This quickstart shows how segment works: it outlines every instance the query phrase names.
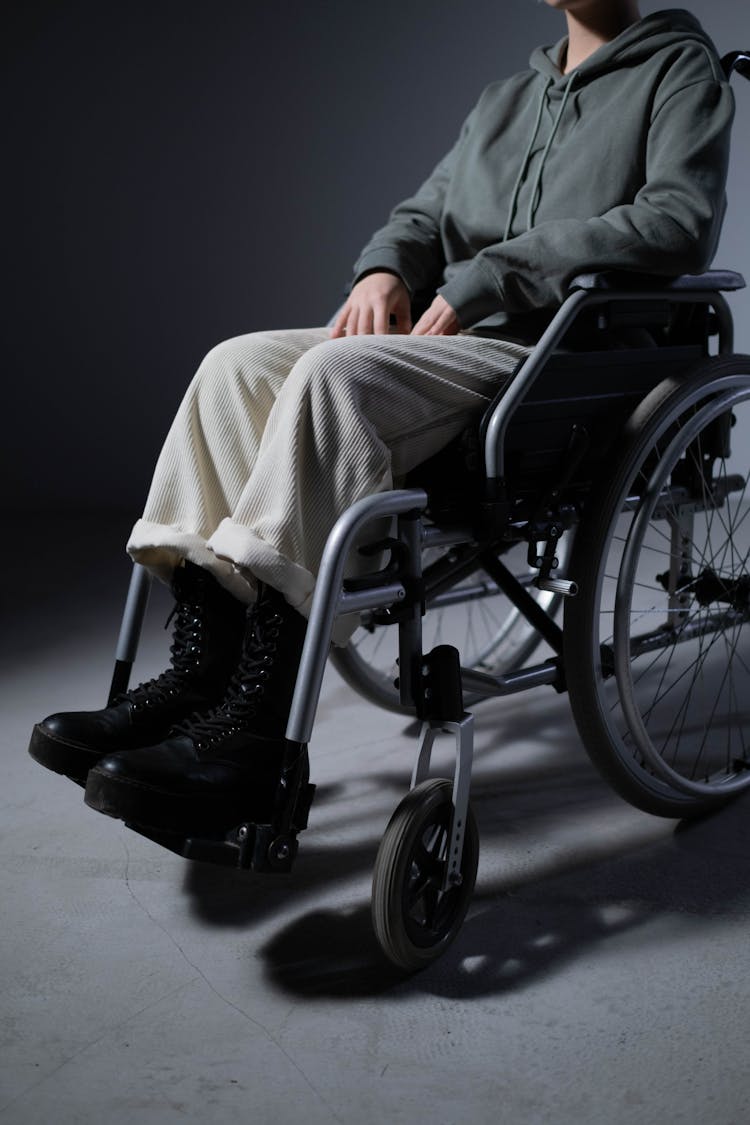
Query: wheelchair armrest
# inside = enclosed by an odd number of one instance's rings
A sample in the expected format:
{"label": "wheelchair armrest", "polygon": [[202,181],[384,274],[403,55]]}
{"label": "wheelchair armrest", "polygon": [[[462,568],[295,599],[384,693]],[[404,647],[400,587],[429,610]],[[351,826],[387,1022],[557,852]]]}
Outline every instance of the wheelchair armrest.
{"label": "wheelchair armrest", "polygon": [[685,275],[675,278],[667,278],[644,274],[621,271],[611,271],[597,272],[578,275],[570,283],[570,291],[581,290],[632,290],[637,294],[639,290],[689,291],[694,290],[734,291],[744,288],[746,283],[742,275],[733,271],[713,270],[701,274]]}

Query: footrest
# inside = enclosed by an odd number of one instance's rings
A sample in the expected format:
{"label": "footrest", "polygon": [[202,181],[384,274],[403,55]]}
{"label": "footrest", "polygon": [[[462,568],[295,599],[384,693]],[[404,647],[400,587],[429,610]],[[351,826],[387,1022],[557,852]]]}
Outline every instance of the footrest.
{"label": "footrest", "polygon": [[148,839],[185,858],[240,869],[248,869],[258,873],[290,873],[299,848],[297,833],[307,827],[309,812],[315,792],[315,785],[307,783],[300,786],[290,827],[285,830],[277,824],[256,824],[250,821],[237,824],[224,831],[217,829],[199,830],[190,836],[177,832],[154,829],[133,823],[126,823],[127,827]]}
{"label": "footrest", "polygon": [[243,862],[244,856],[243,840],[239,834],[243,826],[233,828],[224,834],[210,830],[202,831],[200,836],[188,836],[180,832],[157,829],[126,821],[127,828],[184,858],[188,858],[230,867],[250,867],[250,862]]}
{"label": "footrest", "polygon": [[297,833],[278,834],[273,825],[258,825],[247,823],[235,826],[223,835],[204,834],[189,836],[158,830],[128,822],[127,827],[148,839],[187,859],[210,863],[217,865],[266,873],[289,873],[298,850]]}

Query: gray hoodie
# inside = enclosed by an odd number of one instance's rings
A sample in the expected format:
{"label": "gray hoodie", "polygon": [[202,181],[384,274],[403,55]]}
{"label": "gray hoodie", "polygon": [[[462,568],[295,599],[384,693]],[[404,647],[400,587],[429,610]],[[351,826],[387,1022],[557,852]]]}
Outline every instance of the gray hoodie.
{"label": "gray hoodie", "polygon": [[488,325],[533,340],[565,297],[570,279],[586,270],[617,269],[671,276],[707,269],[715,251],[725,207],[725,186],[734,100],[712,43],[690,12],[669,9],[641,18],[565,77],[556,63],[567,40],[532,52],[529,70],[487,87],[464,124],[458,140],[414,196],[399,204],[365,247],[355,266],[355,279],[378,268],[395,272],[404,280],[417,306],[425,306],[437,290],[454,309],[462,326]]}

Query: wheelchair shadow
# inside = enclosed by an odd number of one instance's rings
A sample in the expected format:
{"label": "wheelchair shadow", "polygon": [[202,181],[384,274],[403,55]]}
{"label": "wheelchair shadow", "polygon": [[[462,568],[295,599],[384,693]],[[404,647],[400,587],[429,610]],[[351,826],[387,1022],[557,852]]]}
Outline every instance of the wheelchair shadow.
{"label": "wheelchair shadow", "polygon": [[[183,889],[191,901],[192,915],[208,926],[223,928],[243,928],[260,922],[296,900],[335,893],[336,887],[368,875],[372,870],[389,813],[376,815],[371,795],[377,794],[378,805],[393,810],[406,791],[404,773],[392,771],[356,778],[356,796],[352,795],[346,782],[320,786],[313,807],[320,820],[324,815],[335,827],[334,840],[329,844],[316,843],[302,834],[300,852],[291,875],[265,875],[193,861],[186,865]],[[481,835],[485,840],[515,836],[521,824],[563,819],[571,813],[600,806],[603,800],[615,800],[585,759],[575,766],[565,763],[547,773],[548,786],[540,787],[539,779],[528,767],[504,768],[500,774],[477,779],[472,786],[472,803],[478,818]],[[325,835],[325,825],[319,835]]]}
{"label": "wheelchair shadow", "polygon": [[[750,893],[750,853],[742,850],[750,798],[741,798],[708,819],[680,823],[659,843],[548,877],[527,879],[518,890],[480,882],[470,913],[455,941],[438,961],[415,976],[406,976],[386,964],[372,934],[369,903],[345,911],[313,910],[295,920],[261,949],[271,983],[294,997],[358,999],[386,994],[399,995],[430,994],[450,998],[473,999],[512,993],[559,971],[588,951],[624,933],[668,915],[698,923],[746,909]],[[663,943],[662,929],[653,941]]]}
{"label": "wheelchair shadow", "polygon": [[[740,798],[708,818],[676,825],[630,811],[598,776],[573,740],[554,740],[550,735],[534,763],[499,758],[485,763],[472,784],[472,801],[479,823],[482,852],[478,880],[467,919],[450,949],[433,965],[412,978],[387,964],[372,933],[369,898],[361,884],[372,869],[388,813],[405,790],[404,773],[396,769],[356,777],[356,797],[347,779],[320,788],[316,801],[318,819],[335,827],[329,843],[325,826],[304,840],[292,876],[267,877],[195,863],[187,866],[184,886],[194,915],[211,927],[245,929],[282,913],[297,912],[259,951],[270,984],[293,997],[362,998],[383,995],[430,993],[449,997],[476,998],[520,990],[621,934],[668,915],[695,921],[736,911],[738,901],[750,894],[750,853],[742,851],[750,796]],[[580,826],[605,820],[624,808],[629,828],[602,841],[587,838]],[[532,859],[519,865],[518,850],[527,840],[534,843]],[[502,852],[516,849],[515,864],[503,869]]]}

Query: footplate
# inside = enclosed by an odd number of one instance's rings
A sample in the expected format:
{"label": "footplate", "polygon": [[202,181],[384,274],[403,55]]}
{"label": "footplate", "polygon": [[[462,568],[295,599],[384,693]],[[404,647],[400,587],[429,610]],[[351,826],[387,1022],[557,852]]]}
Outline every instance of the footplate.
{"label": "footplate", "polygon": [[261,873],[290,873],[299,848],[297,834],[306,828],[316,786],[309,782],[309,764],[306,746],[288,742],[285,762],[277,793],[275,814],[271,823],[257,823],[251,820],[236,823],[227,829],[217,827],[201,828],[190,834],[131,823],[125,824],[130,829],[184,858]]}

